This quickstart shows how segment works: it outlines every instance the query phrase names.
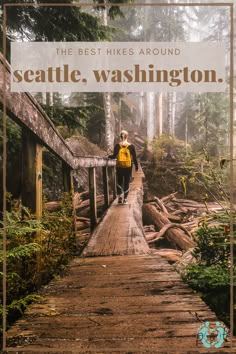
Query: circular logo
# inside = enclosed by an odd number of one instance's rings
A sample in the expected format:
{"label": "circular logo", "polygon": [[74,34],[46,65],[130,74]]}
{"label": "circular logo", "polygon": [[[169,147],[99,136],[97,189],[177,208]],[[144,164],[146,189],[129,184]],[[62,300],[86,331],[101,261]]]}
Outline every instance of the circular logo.
{"label": "circular logo", "polygon": [[229,331],[225,324],[219,321],[215,322],[216,323],[211,323],[208,321],[206,321],[199,327],[197,335],[197,338],[200,339],[205,348],[209,348],[213,347],[216,348],[220,348],[223,344],[227,336]]}

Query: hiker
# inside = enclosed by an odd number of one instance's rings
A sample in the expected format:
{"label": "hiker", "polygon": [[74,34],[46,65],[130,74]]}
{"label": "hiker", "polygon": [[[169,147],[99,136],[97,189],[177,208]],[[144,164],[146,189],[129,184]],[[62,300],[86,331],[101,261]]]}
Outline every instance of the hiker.
{"label": "hiker", "polygon": [[[114,154],[108,157],[117,159],[117,186],[118,204],[129,204],[127,199],[129,191],[129,187],[132,171],[132,163],[134,163],[136,171],[138,171],[138,164],[136,156],[136,153],[134,145],[128,142],[128,131],[122,130],[120,134],[120,142],[114,146]],[[122,194],[124,194],[124,199],[122,198]]]}

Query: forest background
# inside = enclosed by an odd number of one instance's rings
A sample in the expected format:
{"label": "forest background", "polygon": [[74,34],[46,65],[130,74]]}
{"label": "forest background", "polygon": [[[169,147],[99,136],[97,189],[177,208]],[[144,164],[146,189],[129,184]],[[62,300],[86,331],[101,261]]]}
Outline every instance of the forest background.
{"label": "forest background", "polygon": [[[201,291],[205,299],[226,323],[229,324],[229,286],[230,246],[228,229],[230,197],[229,183],[230,135],[229,66],[230,31],[229,8],[216,6],[196,6],[192,7],[174,6],[130,6],[126,7],[110,6],[105,7],[98,1],[86,7],[71,6],[59,7],[8,7],[7,12],[7,52],[10,59],[10,41],[69,41],[186,42],[209,41],[226,43],[226,70],[228,86],[226,93],[164,93],[160,92],[124,93],[70,93],[63,95],[56,93],[35,93],[34,97],[39,102],[63,137],[68,143],[82,145],[85,150],[96,144],[96,153],[101,156],[106,156],[112,150],[121,129],[127,129],[132,139],[137,132],[146,142],[140,157],[148,184],[149,194],[161,197],[177,191],[180,196],[206,202],[214,200],[224,206],[224,210],[217,215],[217,226],[213,227],[207,224],[213,215],[206,213],[196,232],[197,246],[194,252],[197,263],[186,266],[184,277],[197,291]],[[52,215],[45,210],[43,220],[36,220],[31,213],[20,204],[21,188],[22,128],[8,117],[7,122],[7,142],[8,238],[7,264],[8,300],[7,308],[9,324],[18,317],[30,302],[38,298],[35,292],[61,271],[70,258],[78,254],[73,227],[70,198],[64,194],[60,159],[44,148],[43,186],[45,202],[61,200],[61,209]],[[162,168],[167,155],[175,162],[181,162],[183,167],[168,176]],[[85,188],[79,173],[74,175],[76,192],[82,193]],[[44,235],[43,240],[36,239],[39,231]],[[74,4],[70,0],[62,3]],[[1,25],[1,37],[4,30]],[[3,14],[1,10],[1,23]]]}

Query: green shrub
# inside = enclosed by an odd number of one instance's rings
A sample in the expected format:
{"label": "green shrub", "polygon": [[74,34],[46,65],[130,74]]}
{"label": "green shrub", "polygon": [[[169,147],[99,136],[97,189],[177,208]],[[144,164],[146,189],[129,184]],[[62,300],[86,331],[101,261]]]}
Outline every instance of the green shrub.
{"label": "green shrub", "polygon": [[207,266],[196,264],[191,264],[186,267],[185,279],[193,289],[201,291],[206,291],[215,290],[218,288],[224,287],[229,288],[230,280],[230,271],[229,267],[220,265],[221,264],[215,265]]}
{"label": "green shrub", "polygon": [[190,148],[189,144],[185,149],[185,142],[176,138],[169,136],[163,134],[159,137],[153,140],[151,145],[154,158],[157,161],[162,160],[168,152],[173,154],[177,159],[178,160],[183,160],[185,157],[187,152],[190,152]]}
{"label": "green shrub", "polygon": [[[7,272],[6,276],[7,288],[7,320],[8,326],[16,319],[17,319],[28,304],[39,299],[39,296],[34,294],[42,285],[44,285],[63,270],[65,265],[76,252],[75,243],[75,237],[73,229],[72,206],[70,194],[64,194],[62,202],[62,207],[59,212],[51,213],[45,212],[41,220],[36,220],[26,208],[12,210],[6,214],[6,233],[7,231],[6,256]],[[3,248],[3,228],[0,228],[0,235],[1,249]],[[3,262],[3,253],[1,250],[0,254],[0,261]],[[0,279],[4,274],[0,271]],[[2,317],[2,308],[0,308],[0,314]],[[2,285],[2,278],[0,280]]]}
{"label": "green shrub", "polygon": [[[229,222],[229,216],[227,210],[219,214],[213,214],[203,219],[201,227],[197,230],[196,237],[196,246],[193,253],[198,263],[185,266],[184,279],[193,289],[201,292],[203,299],[212,309],[217,315],[219,319],[225,322],[229,327],[230,323],[230,285],[231,281],[230,276],[230,245]],[[208,226],[208,219],[212,222],[216,222],[217,226],[212,227]],[[236,273],[234,267],[234,287],[236,287]],[[234,291],[234,301],[236,301],[236,294]]]}
{"label": "green shrub", "polygon": [[198,229],[196,233],[197,237],[196,246],[193,252],[194,257],[197,259],[199,265],[204,265],[208,267],[215,264],[220,265],[228,265],[230,253],[230,236],[227,230],[229,230],[222,225],[218,225],[220,226],[214,227],[203,226]]}

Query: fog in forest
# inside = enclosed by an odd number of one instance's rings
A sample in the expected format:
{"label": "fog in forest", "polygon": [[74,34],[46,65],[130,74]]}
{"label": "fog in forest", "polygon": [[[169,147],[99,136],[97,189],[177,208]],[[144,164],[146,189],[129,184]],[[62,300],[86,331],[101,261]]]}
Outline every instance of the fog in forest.
{"label": "fog in forest", "polygon": [[[180,274],[195,292],[202,292],[202,297],[225,324],[230,325],[230,290],[233,286],[229,273],[233,267],[232,252],[235,247],[232,241],[235,236],[235,173],[236,150],[232,143],[236,139],[235,120],[233,116],[233,107],[235,100],[232,84],[231,39],[230,6],[219,6],[193,5],[194,1],[184,1],[190,6],[182,6],[183,2],[166,0],[132,4],[122,0],[123,6],[113,6],[110,2],[104,7],[100,1],[91,2],[91,6],[8,7],[7,12],[6,48],[1,45],[1,52],[6,49],[6,57],[10,65],[10,42],[120,42],[155,43],[157,59],[161,56],[167,61],[175,52],[159,52],[159,43],[168,43],[175,49],[179,43],[224,43],[226,92],[183,92],[179,90],[161,91],[158,87],[152,92],[145,92],[140,82],[139,92],[36,92],[32,94],[7,94],[6,124],[1,118],[0,200],[5,199],[6,221],[9,233],[8,248],[9,284],[8,292],[9,326],[36,297],[29,295],[54,278],[70,259],[78,256],[85,246],[92,232],[91,204],[98,214],[92,222],[102,221],[105,213],[104,198],[104,182],[108,191],[106,206],[116,203],[115,176],[115,162],[109,172],[107,164],[123,129],[128,131],[130,141],[135,147],[139,162],[139,173],[145,176],[141,197],[138,202],[140,222],[143,234],[150,246],[158,252],[168,248],[170,264],[177,263],[184,258]],[[158,216],[163,215],[168,225],[150,225],[148,212],[154,208]],[[171,228],[184,238],[173,245],[166,236]],[[39,122],[46,122],[50,128],[44,130],[45,140]],[[3,89],[2,91],[0,115],[4,119]],[[75,169],[73,163],[77,158],[85,164]],[[40,219],[36,218],[36,203],[41,209]],[[72,155],[72,166],[68,162],[67,157]],[[28,127],[24,120],[24,113],[28,118]],[[74,5],[73,0],[67,0],[68,5]],[[95,166],[89,165],[94,157]],[[40,192],[35,188],[40,184]],[[1,26],[1,39],[4,30]],[[4,14],[0,12],[0,21]]]}

